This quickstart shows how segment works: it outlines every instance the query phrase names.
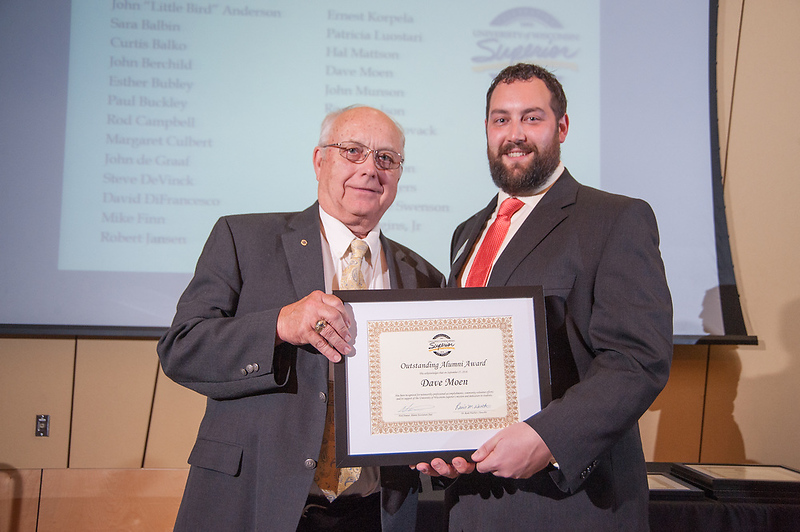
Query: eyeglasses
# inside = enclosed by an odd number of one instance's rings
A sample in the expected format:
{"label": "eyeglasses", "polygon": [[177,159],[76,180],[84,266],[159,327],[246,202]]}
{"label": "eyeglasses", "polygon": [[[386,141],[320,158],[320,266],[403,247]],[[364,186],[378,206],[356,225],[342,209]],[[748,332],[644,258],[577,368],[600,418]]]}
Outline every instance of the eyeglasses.
{"label": "eyeglasses", "polygon": [[373,150],[362,144],[355,142],[345,142],[341,143],[334,143],[321,146],[323,148],[333,147],[338,148],[341,156],[354,163],[363,163],[372,152],[376,167],[383,170],[387,170],[396,169],[402,166],[404,159],[400,154],[390,150]]}

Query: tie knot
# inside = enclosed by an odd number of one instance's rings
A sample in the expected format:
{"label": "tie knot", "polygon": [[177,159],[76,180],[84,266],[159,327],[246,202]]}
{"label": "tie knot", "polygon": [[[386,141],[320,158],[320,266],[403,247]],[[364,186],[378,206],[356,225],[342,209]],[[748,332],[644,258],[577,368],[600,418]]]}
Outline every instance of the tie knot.
{"label": "tie knot", "polygon": [[350,247],[353,260],[354,259],[359,260],[363,259],[369,250],[369,245],[363,240],[355,239],[351,242]]}
{"label": "tie knot", "polygon": [[516,198],[510,197],[503,201],[499,208],[497,217],[500,218],[500,217],[509,218],[521,208],[524,204],[524,202]]}

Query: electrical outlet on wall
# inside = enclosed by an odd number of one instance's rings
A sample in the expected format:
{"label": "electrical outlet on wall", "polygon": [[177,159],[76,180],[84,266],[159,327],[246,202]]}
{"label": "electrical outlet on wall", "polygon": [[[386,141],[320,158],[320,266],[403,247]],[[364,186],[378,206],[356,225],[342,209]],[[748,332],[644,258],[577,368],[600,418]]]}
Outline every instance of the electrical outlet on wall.
{"label": "electrical outlet on wall", "polygon": [[45,414],[41,414],[36,416],[36,422],[35,437],[49,437],[50,425],[50,415]]}

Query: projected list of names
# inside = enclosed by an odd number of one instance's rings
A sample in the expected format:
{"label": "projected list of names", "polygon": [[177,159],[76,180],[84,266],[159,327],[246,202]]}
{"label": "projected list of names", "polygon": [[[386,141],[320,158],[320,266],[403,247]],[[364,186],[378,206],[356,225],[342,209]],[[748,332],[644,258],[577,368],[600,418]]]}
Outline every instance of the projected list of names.
{"label": "projected list of names", "polygon": [[[80,4],[73,6],[82,24],[94,26],[93,41],[71,42],[72,68],[91,72],[91,79],[71,78],[66,159],[62,240],[60,259],[61,269],[92,269],[83,264],[87,249],[113,249],[111,262],[97,263],[97,269],[147,269],[157,260],[156,270],[186,271],[193,264],[185,259],[198,253],[197,221],[212,219],[233,209],[224,194],[225,186],[208,167],[219,147],[218,119],[208,108],[219,80],[211,72],[218,69],[220,58],[209,57],[208,46],[226,35],[211,36],[207,29],[218,25],[214,20],[225,16],[230,27],[256,20],[266,29],[283,15],[280,11],[187,2],[120,1],[114,1],[108,9],[82,13]],[[66,209],[72,195],[82,208]],[[180,248],[195,244],[183,255]]]}
{"label": "projected list of names", "polygon": [[[198,135],[197,103],[191,98],[198,85],[194,72],[193,44],[183,30],[192,19],[182,18],[180,23],[158,17],[164,13],[206,15],[214,14],[215,8],[193,4],[114,1],[110,26],[116,33],[109,41],[111,53],[108,68],[109,85],[105,160],[104,165],[102,202],[104,209],[101,218],[101,225],[118,224],[125,228],[101,229],[99,241],[150,245],[187,243],[187,235],[160,231],[153,226],[175,227],[168,219],[177,215],[175,207],[219,206],[221,202],[218,197],[200,197],[194,194],[198,177],[193,172],[194,152],[214,149],[213,135]],[[145,16],[136,16],[144,9]]]}
{"label": "projected list of names", "polygon": [[[553,42],[569,42],[570,60],[558,65],[567,76],[586,82],[589,63],[576,56],[586,25],[596,26],[596,17],[586,16],[588,22],[540,32],[528,26],[553,22],[536,10],[525,10],[525,17],[511,4],[454,12],[448,6],[416,4],[385,6],[359,0],[340,5],[300,4],[286,0],[276,0],[257,10],[238,0],[221,3],[116,0],[101,7],[90,1],[74,1],[71,13],[70,67],[59,258],[60,270],[160,272],[190,273],[216,218],[232,213],[299,211],[313,203],[317,186],[310,159],[324,114],[357,103],[384,110],[401,124],[406,134],[405,161],[396,199],[381,221],[381,229],[444,269],[448,264],[447,242],[454,226],[483,206],[496,190],[488,176],[483,125],[483,97],[495,70],[525,54],[553,51]],[[573,96],[570,104],[578,109],[582,98]]]}
{"label": "projected list of names", "polygon": [[[384,111],[400,122],[410,143],[422,143],[425,139],[438,135],[437,127],[429,123],[418,123],[419,118],[410,109],[423,98],[423,87],[412,81],[402,67],[411,58],[424,54],[427,36],[418,21],[419,16],[401,10],[351,9],[345,10],[332,8],[325,11],[326,25],[324,29],[324,91],[325,111],[329,112],[355,102],[366,103]],[[431,226],[424,221],[424,214],[449,212],[449,205],[445,203],[432,203],[417,199],[421,188],[415,179],[420,167],[413,163],[405,165],[397,200],[382,222],[383,231],[403,237],[403,233],[422,231]]]}

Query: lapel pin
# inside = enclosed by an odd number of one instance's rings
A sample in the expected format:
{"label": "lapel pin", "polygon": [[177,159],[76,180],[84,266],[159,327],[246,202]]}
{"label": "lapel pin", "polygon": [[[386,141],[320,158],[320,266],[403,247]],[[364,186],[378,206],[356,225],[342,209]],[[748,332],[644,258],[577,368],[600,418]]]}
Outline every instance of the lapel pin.
{"label": "lapel pin", "polygon": [[308,243],[306,239],[302,239],[300,242],[302,246],[307,246]]}

